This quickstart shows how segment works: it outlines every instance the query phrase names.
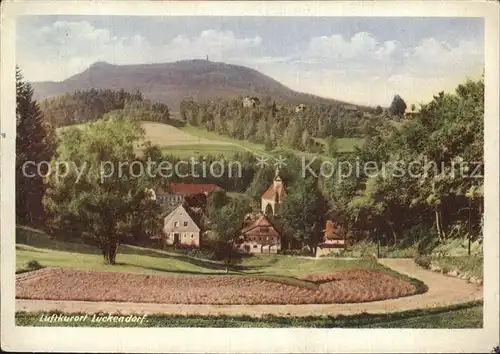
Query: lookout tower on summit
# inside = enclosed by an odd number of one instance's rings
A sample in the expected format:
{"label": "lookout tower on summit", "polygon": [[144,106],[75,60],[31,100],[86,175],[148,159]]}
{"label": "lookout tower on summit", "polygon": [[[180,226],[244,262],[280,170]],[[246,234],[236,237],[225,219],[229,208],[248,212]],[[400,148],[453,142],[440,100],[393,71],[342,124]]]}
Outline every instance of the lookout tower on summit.
{"label": "lookout tower on summit", "polygon": [[261,210],[264,214],[268,213],[272,213],[272,215],[277,215],[279,211],[279,206],[281,202],[282,198],[286,196],[285,188],[282,180],[279,174],[279,168],[277,168],[275,174],[273,182],[263,194],[261,197]]}

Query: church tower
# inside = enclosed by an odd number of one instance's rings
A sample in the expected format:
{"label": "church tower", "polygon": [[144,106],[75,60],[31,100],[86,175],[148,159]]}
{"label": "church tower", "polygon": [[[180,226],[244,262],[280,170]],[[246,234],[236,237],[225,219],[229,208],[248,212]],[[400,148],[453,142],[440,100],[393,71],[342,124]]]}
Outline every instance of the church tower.
{"label": "church tower", "polygon": [[273,182],[264,193],[261,198],[261,211],[265,214],[268,209],[272,210],[272,215],[277,215],[279,210],[279,205],[281,202],[282,198],[286,196],[286,192],[284,187],[283,182],[279,174],[279,168],[277,168],[275,174]]}
{"label": "church tower", "polygon": [[276,168],[275,175],[275,179],[274,177],[273,184],[275,189],[282,188],[283,184],[283,182],[279,174],[279,168]]}

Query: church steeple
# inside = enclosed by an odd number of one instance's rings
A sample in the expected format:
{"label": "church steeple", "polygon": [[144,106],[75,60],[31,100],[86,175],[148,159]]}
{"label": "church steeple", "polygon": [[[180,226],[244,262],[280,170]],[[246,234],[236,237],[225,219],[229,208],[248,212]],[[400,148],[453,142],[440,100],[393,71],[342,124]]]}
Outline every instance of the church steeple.
{"label": "church steeple", "polygon": [[282,180],[279,174],[279,167],[277,167],[275,171],[275,177],[273,182],[274,186],[275,189],[282,185]]}

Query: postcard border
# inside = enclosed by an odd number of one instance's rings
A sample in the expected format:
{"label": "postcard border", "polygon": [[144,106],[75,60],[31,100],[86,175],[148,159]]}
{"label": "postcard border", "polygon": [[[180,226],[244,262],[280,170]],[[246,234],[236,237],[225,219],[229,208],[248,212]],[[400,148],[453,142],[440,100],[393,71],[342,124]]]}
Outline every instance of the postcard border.
{"label": "postcard border", "polygon": [[[1,129],[7,136],[0,141],[2,182],[0,198],[1,262],[1,344],[3,350],[22,351],[86,352],[91,351],[118,352],[357,352],[467,352],[490,351],[494,345],[498,345],[499,321],[495,314],[499,314],[499,226],[498,222],[499,202],[499,103],[499,29],[498,3],[453,1],[396,2],[382,1],[358,2],[243,2],[168,2],[142,1],[118,2],[114,1],[78,2],[30,1],[32,2],[2,2],[1,45]],[[14,326],[15,268],[15,183],[14,179],[15,159],[15,120],[6,117],[15,117],[15,20],[17,16],[41,14],[124,15],[163,15],[278,16],[352,16],[373,17],[377,16],[396,17],[406,16],[447,17],[483,17],[485,22],[485,196],[485,235],[492,235],[484,238],[484,329],[425,329],[260,329],[166,328],[54,328],[18,327]]]}

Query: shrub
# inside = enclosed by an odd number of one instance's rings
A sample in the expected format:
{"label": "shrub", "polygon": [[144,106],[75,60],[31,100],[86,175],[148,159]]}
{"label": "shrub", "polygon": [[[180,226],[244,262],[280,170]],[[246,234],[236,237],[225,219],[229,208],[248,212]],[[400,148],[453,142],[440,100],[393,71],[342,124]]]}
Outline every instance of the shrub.
{"label": "shrub", "polygon": [[415,262],[419,265],[424,268],[429,269],[431,264],[431,257],[428,255],[419,255],[415,258]]}
{"label": "shrub", "polygon": [[27,268],[31,270],[37,270],[43,268],[43,266],[37,261],[35,260],[31,260],[27,262],[26,267]]}
{"label": "shrub", "polygon": [[18,274],[33,271],[38,270],[44,268],[41,264],[34,260],[29,260],[31,261],[26,262],[22,268],[18,269],[16,269],[16,274]]}
{"label": "shrub", "polygon": [[212,260],[216,259],[215,253],[212,249],[206,248],[198,248],[193,246],[181,245],[175,245],[173,246],[168,246],[164,248],[166,251],[170,252],[184,255],[195,258],[202,259],[207,259]]}

